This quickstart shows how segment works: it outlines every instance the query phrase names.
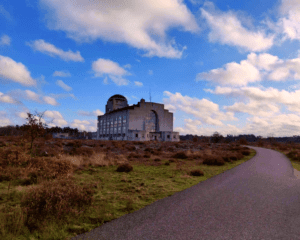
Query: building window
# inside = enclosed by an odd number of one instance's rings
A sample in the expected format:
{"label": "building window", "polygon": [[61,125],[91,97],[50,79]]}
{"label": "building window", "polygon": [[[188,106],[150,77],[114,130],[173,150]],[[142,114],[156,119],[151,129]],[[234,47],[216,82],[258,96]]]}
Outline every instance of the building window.
{"label": "building window", "polygon": [[126,127],[123,127],[123,132],[126,132]]}
{"label": "building window", "polygon": [[176,138],[176,136],[174,135],[175,140]]}
{"label": "building window", "polygon": [[118,130],[119,133],[121,133],[121,127],[119,127]]}
{"label": "building window", "polygon": [[124,114],[123,119],[123,123],[126,123],[126,116]]}
{"label": "building window", "polygon": [[136,134],[136,137],[138,137],[138,134]]}
{"label": "building window", "polygon": [[123,117],[119,116],[118,122],[121,123],[122,118]]}
{"label": "building window", "polygon": [[144,134],[142,134],[142,138],[144,138]]}
{"label": "building window", "polygon": [[147,134],[147,137],[149,137],[149,134]]}
{"label": "building window", "polygon": [[170,135],[167,135],[168,140],[170,137]]}

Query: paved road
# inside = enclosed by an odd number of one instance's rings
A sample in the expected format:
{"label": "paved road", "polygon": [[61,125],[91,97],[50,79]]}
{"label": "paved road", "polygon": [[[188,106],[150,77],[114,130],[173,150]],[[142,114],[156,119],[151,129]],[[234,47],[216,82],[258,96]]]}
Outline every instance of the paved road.
{"label": "paved road", "polygon": [[213,177],[190,188],[158,201],[135,212],[121,217],[103,225],[87,233],[76,236],[71,240],[86,239],[94,239],[139,240],[191,240],[195,239],[212,240],[224,239],[237,240],[274,240],[278,239],[289,240],[300,240],[300,180],[295,177],[291,163],[283,154],[272,150],[255,147],[250,147],[257,151],[257,155],[250,160],[232,169]]}

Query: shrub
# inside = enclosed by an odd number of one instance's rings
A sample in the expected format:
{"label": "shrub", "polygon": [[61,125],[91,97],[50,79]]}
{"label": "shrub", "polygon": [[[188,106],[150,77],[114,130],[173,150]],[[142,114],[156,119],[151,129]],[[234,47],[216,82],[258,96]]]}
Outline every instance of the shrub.
{"label": "shrub", "polygon": [[187,159],[188,157],[186,153],[184,152],[179,152],[177,153],[176,153],[172,156],[173,158],[182,159]]}
{"label": "shrub", "polygon": [[166,163],[165,161],[165,165],[168,165],[166,166],[170,165],[170,163],[168,160]]}
{"label": "shrub", "polygon": [[298,158],[298,152],[294,150],[290,151],[287,155],[287,157],[292,159],[293,160]]}
{"label": "shrub", "polygon": [[167,150],[167,151],[171,152],[174,152],[174,148],[172,147],[168,147]]}
{"label": "shrub", "polygon": [[213,156],[208,155],[204,156],[204,159],[203,164],[209,165],[213,165],[220,166],[225,164],[225,163],[222,157],[220,156],[213,155],[215,156]]}
{"label": "shrub", "polygon": [[134,146],[128,146],[125,148],[129,151],[135,151],[136,149],[136,147]]}
{"label": "shrub", "polygon": [[133,170],[133,168],[130,164],[127,163],[119,165],[116,171],[119,172],[129,172]]}
{"label": "shrub", "polygon": [[156,158],[155,157],[154,161],[158,162],[162,160],[160,158]]}
{"label": "shrub", "polygon": [[0,147],[5,147],[6,145],[6,143],[4,141],[0,141]]}
{"label": "shrub", "polygon": [[84,147],[79,147],[81,148],[73,148],[70,152],[71,155],[80,155],[84,156],[91,157],[94,153],[93,149],[88,148]]}
{"label": "shrub", "polygon": [[151,148],[147,148],[143,151],[150,152],[154,150]]}
{"label": "shrub", "polygon": [[128,156],[128,158],[141,158],[141,155],[134,153],[130,153]]}
{"label": "shrub", "polygon": [[174,159],[169,159],[169,162],[176,162],[176,160]]}
{"label": "shrub", "polygon": [[194,170],[190,171],[190,175],[195,176],[203,176],[204,175],[203,171],[202,171],[198,169],[196,170]]}
{"label": "shrub", "polygon": [[23,195],[21,202],[21,207],[27,216],[25,224],[29,229],[35,228],[39,226],[39,222],[43,222],[44,219],[51,218],[61,220],[65,220],[69,214],[77,214],[81,211],[85,211],[87,209],[84,207],[91,205],[95,191],[91,185],[80,186],[74,183],[74,179],[61,178],[50,182],[44,182],[40,187],[35,189],[31,189]]}
{"label": "shrub", "polygon": [[[237,159],[239,160],[244,158],[244,156],[241,152],[237,152],[236,155]],[[249,154],[250,154],[250,153],[249,152]]]}
{"label": "shrub", "polygon": [[243,150],[241,153],[245,156],[249,156],[250,155],[250,151],[248,150]]}
{"label": "shrub", "polygon": [[229,159],[233,161],[237,161],[238,159],[236,155],[234,154],[233,154],[229,156]]}
{"label": "shrub", "polygon": [[144,154],[143,157],[145,158],[149,158],[152,157],[148,154]]}
{"label": "shrub", "polygon": [[231,158],[230,160],[230,156],[231,155],[227,154],[223,156],[223,160],[226,162],[232,162]]}

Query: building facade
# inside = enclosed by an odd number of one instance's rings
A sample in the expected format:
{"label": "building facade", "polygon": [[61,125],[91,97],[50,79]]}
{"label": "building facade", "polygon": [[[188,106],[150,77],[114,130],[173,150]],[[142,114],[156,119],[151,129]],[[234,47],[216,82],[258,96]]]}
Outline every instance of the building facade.
{"label": "building facade", "polygon": [[97,139],[102,140],[120,140],[143,141],[157,140],[160,141],[179,141],[179,132],[173,132],[173,113],[171,113],[165,109],[163,104],[147,102],[143,99],[135,105],[129,106],[126,98],[121,95],[114,95],[108,99],[106,107],[106,112],[103,116],[98,116],[97,129]]}

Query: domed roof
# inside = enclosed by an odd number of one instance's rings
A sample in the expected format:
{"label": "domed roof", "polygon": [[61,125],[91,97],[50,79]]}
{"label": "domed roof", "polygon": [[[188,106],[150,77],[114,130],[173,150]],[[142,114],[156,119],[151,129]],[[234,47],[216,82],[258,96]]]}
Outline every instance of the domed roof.
{"label": "domed roof", "polygon": [[128,100],[123,96],[119,94],[116,94],[112,96],[107,100],[109,101],[115,98],[121,98],[125,100],[126,101]]}

